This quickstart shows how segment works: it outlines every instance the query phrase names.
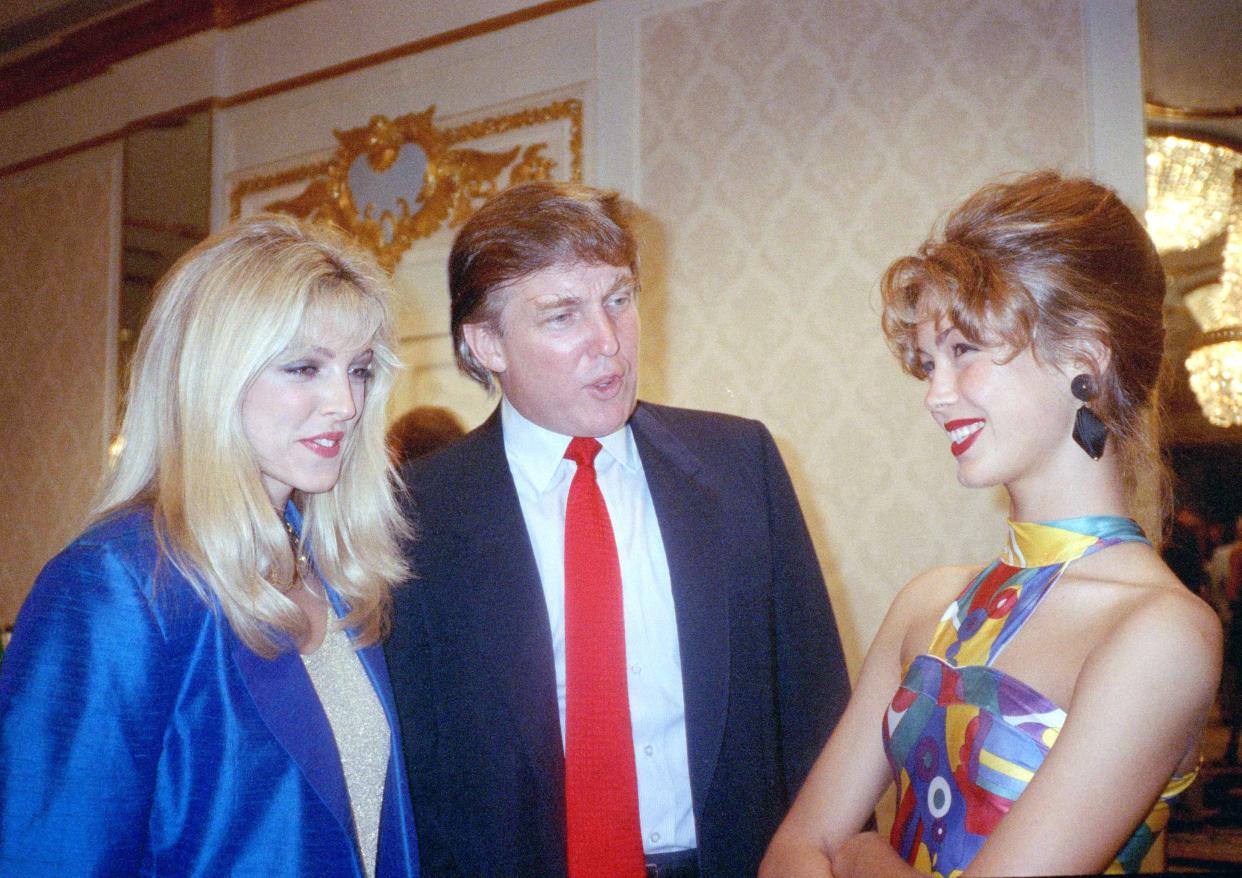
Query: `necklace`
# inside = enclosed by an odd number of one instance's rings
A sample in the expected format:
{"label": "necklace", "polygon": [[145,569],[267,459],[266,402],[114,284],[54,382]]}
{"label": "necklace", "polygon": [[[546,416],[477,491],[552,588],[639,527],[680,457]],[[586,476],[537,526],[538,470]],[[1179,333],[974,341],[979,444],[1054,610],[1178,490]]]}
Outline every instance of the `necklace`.
{"label": "necklace", "polygon": [[276,586],[283,594],[289,594],[300,587],[304,587],[306,579],[306,572],[309,568],[309,562],[303,546],[299,545],[298,536],[289,521],[282,516],[282,522],[288,535],[290,548],[295,560],[293,575],[288,585],[283,587]]}

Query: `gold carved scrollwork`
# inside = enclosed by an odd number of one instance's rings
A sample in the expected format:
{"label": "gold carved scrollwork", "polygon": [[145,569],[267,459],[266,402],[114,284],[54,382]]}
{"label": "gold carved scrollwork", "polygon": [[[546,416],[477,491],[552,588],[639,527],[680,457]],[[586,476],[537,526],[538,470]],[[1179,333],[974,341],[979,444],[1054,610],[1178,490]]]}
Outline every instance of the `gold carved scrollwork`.
{"label": "gold carved scrollwork", "polygon": [[[241,182],[232,193],[232,214],[239,217],[243,196],[301,180],[309,180],[303,191],[292,197],[264,204],[264,209],[333,222],[371,250],[389,272],[415,240],[428,237],[446,225],[453,228],[465,222],[481,202],[509,184],[552,178],[557,162],[544,154],[548,143],[536,143],[493,152],[456,146],[467,141],[559,119],[570,120],[571,178],[581,180],[581,100],[569,99],[503,116],[475,121],[455,128],[438,129],[433,122],[435,106],[391,120],[375,115],[365,127],[333,132],[339,144],[329,162],[302,166],[276,175]],[[501,183],[504,170],[509,169],[507,182]]]}
{"label": "gold carved scrollwork", "polygon": [[530,145],[523,153],[521,161],[510,170],[509,182],[510,186],[530,181],[550,179],[552,169],[555,165],[555,161],[543,155],[542,151],[547,147],[543,143]]}
{"label": "gold carved scrollwork", "polygon": [[242,181],[233,188],[230,195],[230,219],[237,220],[242,214],[242,205],[245,198],[253,194],[282,186],[325,175],[329,166],[329,162],[316,162],[295,167],[279,173],[254,177]]}

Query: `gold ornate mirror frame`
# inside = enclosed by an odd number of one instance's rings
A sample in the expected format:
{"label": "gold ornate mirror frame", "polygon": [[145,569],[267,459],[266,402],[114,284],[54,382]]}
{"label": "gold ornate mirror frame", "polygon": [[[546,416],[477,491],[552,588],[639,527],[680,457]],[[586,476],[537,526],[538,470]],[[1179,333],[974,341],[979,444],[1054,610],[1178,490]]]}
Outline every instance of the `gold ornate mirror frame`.
{"label": "gold ornate mirror frame", "polygon": [[552,178],[557,162],[545,154],[547,142],[520,144],[492,152],[458,146],[472,140],[561,119],[570,121],[570,179],[581,181],[582,101],[570,98],[503,116],[484,119],[441,130],[433,121],[435,106],[391,120],[378,114],[365,127],[332,131],[339,144],[330,160],[240,182],[231,193],[231,215],[237,218],[247,195],[305,180],[310,181],[299,195],[263,204],[264,209],[332,222],[373,251],[385,269],[392,271],[413,242],[464,222],[481,202],[510,184]]}

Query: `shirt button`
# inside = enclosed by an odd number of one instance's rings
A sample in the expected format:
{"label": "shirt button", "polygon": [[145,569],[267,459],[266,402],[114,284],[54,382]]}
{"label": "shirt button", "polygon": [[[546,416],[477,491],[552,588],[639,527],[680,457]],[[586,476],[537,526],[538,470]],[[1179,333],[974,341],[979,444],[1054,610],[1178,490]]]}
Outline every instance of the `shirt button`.
{"label": "shirt button", "polygon": [[653,755],[654,751],[654,747],[649,744],[644,747],[644,753],[649,756]]}
{"label": "shirt button", "polygon": [[650,841],[653,843],[659,843],[662,837],[659,832],[652,832],[650,836]]}
{"label": "shirt button", "polygon": [[640,674],[642,669],[640,664],[632,664],[630,668],[632,674],[636,675]]}

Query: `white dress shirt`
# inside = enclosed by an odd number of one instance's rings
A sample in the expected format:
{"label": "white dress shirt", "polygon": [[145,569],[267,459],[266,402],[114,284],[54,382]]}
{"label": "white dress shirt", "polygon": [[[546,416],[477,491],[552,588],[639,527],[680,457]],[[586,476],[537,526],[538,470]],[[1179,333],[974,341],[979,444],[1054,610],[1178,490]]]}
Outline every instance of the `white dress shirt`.
{"label": "white dress shirt", "polygon": [[[602,447],[595,461],[598,484],[609,512],[621,568],[628,690],[644,851],[654,854],[697,846],[690,786],[678,633],[667,560],[653,503],[629,425],[599,440]],[[540,576],[551,629],[561,733],[564,742],[566,697],[564,567],[565,501],[577,465],[563,457],[571,437],[553,433],[527,420],[504,399],[501,414],[505,449]]]}

